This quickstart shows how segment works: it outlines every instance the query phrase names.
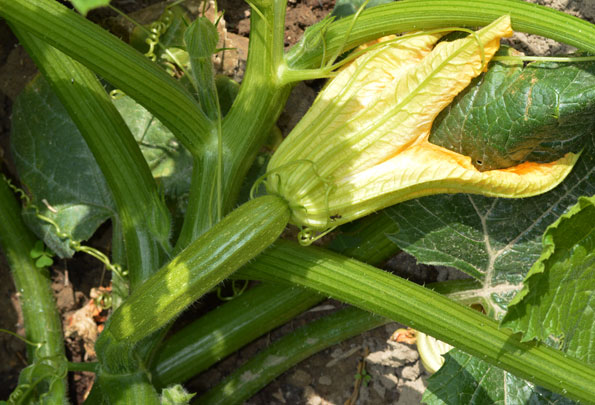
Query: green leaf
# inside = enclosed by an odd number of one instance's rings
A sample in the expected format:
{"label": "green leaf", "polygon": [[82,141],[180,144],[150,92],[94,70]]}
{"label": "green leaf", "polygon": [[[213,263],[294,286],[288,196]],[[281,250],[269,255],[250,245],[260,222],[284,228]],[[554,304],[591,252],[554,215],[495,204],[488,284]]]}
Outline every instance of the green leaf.
{"label": "green leaf", "polygon": [[535,404],[573,404],[574,402],[544,389],[529,383],[501,369],[458,350],[454,349],[445,355],[445,364],[437,373],[430,377],[427,388],[422,399],[424,403],[432,405],[445,404]]}
{"label": "green leaf", "polygon": [[185,48],[184,38],[184,34],[193,17],[188,12],[186,8],[179,6],[175,6],[173,7],[167,7],[160,19],[160,20],[165,21],[170,20],[167,30],[163,33],[159,39],[161,46],[156,51],[161,54],[165,53],[164,48]]}
{"label": "green leaf", "polygon": [[109,5],[110,0],[70,0],[76,10],[80,12],[84,16],[91,10],[97,8],[103,7]]}
{"label": "green leaf", "polygon": [[[32,204],[38,208],[40,214],[49,218],[57,223],[62,231],[77,241],[87,240],[104,221],[115,215],[114,206],[111,195],[101,172],[85,142],[64,108],[43,77],[37,76],[21,93],[14,103],[11,139],[11,150],[21,181],[30,194]],[[42,241],[60,257],[71,257],[74,252],[68,245],[68,240],[58,237],[55,227],[38,218],[33,207],[24,211],[24,219]]]}
{"label": "green leaf", "polygon": [[[510,301],[521,288],[523,279],[542,251],[541,238],[548,225],[575,204],[581,196],[595,194],[595,141],[591,138],[589,144],[567,179],[553,190],[543,195],[526,199],[499,199],[461,194],[432,196],[414,200],[390,208],[385,211],[399,227],[399,232],[390,237],[398,246],[412,254],[423,263],[454,266],[480,281],[483,287],[467,293],[478,302],[482,303],[491,317],[502,318]],[[526,401],[534,403],[557,403],[563,399],[488,364],[479,359],[458,353],[459,360],[447,362],[431,380],[424,398],[429,404],[453,403],[522,403]],[[582,333],[587,335],[592,321]],[[462,402],[452,401],[460,397],[465,398]],[[453,383],[453,377],[457,375],[457,384]]]}
{"label": "green leaf", "polygon": [[595,363],[595,347],[592,343],[595,339],[595,303],[593,296],[595,285],[595,196],[588,198],[584,197],[566,214],[548,228],[543,238],[544,249],[540,258],[531,269],[524,283],[524,288],[510,304],[509,310],[503,321],[503,325],[517,331],[523,332],[523,340],[539,339],[546,342],[551,336],[558,343],[561,349],[574,356],[589,363]]}
{"label": "green leaf", "polygon": [[35,265],[38,268],[42,268],[50,266],[53,264],[53,260],[49,257],[45,255],[44,255],[42,256],[41,256],[36,260]]}
{"label": "green leaf", "polygon": [[37,361],[24,368],[19,375],[18,385],[9,398],[10,404],[41,404],[52,403],[53,396],[52,392],[62,384],[61,379],[61,373],[65,373],[65,370],[58,369],[53,365],[44,363],[40,361]]}
{"label": "green leaf", "polygon": [[44,253],[44,245],[42,241],[37,241],[35,244],[34,248],[31,250],[30,254],[31,258],[37,258],[43,255]]}
{"label": "green leaf", "polygon": [[[539,162],[550,162],[560,158],[566,153],[580,151],[587,136],[595,130],[595,115],[593,111],[595,104],[595,62],[569,63],[535,62],[524,67],[521,61],[493,63],[488,72],[475,79],[435,120],[429,140],[433,143],[472,158],[472,163],[481,171],[511,167],[526,161]],[[500,50],[499,55],[513,55],[519,53],[510,48]]]}
{"label": "green leaf", "polygon": [[219,38],[216,26],[206,17],[199,17],[188,27],[184,35],[184,38],[191,66],[192,76],[192,81],[196,88],[197,97],[202,109],[208,117],[215,121],[221,118],[216,85],[215,86],[214,71],[211,57],[215,52],[217,44]]}
{"label": "green leaf", "polygon": [[215,52],[219,38],[216,26],[206,17],[198,17],[186,30],[184,36],[184,40],[188,51],[192,58],[210,58]]}
{"label": "green leaf", "polygon": [[491,198],[466,194],[440,195],[421,198],[396,205],[384,211],[399,226],[399,232],[390,236],[393,242],[425,264],[444,265],[458,268],[481,282],[482,287],[475,292],[476,299],[483,304],[489,315],[498,319],[505,313],[508,303],[521,288],[524,277],[541,254],[541,237],[548,225],[575,204],[580,196],[595,194],[595,140],[590,138],[590,144],[584,152],[571,173],[556,189],[539,196],[523,199],[509,199]]}
{"label": "green leaf", "polygon": [[190,154],[178,141],[175,137],[164,125],[142,106],[129,97],[126,96],[112,100],[140,146],[141,150],[151,169],[153,175],[161,184],[166,196],[176,199],[187,193],[189,189],[192,170],[192,158]]}
{"label": "green leaf", "polygon": [[147,32],[151,32],[152,29],[159,28],[160,35],[157,37],[158,43],[154,46],[153,51],[157,61],[160,62],[170,73],[171,64],[175,62],[169,54],[173,54],[178,62],[179,62],[185,67],[189,66],[188,55],[185,50],[184,35],[187,26],[190,24],[191,18],[188,12],[183,8],[179,6],[167,7],[161,14],[155,13],[148,18],[154,20],[151,24],[147,24],[143,28],[139,27],[135,27],[130,34],[130,45],[144,54],[150,50],[148,42],[153,41],[148,36]]}

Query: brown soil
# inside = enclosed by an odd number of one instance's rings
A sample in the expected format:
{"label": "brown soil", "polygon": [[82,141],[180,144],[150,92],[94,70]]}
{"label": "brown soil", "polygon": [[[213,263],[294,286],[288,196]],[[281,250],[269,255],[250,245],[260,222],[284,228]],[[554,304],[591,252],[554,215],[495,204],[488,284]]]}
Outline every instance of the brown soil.
{"label": "brown soil", "polygon": [[[252,405],[285,404],[342,404],[352,395],[357,368],[365,350],[370,352],[366,363],[367,371],[372,377],[371,383],[359,389],[359,404],[419,404],[427,376],[420,364],[416,351],[408,345],[389,342],[389,337],[400,325],[389,324],[337,345],[309,358],[277,379],[247,402]],[[4,21],[0,21],[0,158],[3,172],[15,177],[14,167],[8,153],[8,139],[11,106],[15,97],[36,72],[35,67],[8,28]],[[92,288],[109,284],[103,268],[95,261],[84,255],[77,255],[71,260],[57,262],[52,269],[52,287],[67,330],[68,320],[74,313],[87,305]],[[328,301],[268,334],[231,356],[187,384],[191,391],[202,392],[273,340],[320,316],[341,306],[340,302]],[[222,68],[226,73],[237,78],[241,77],[241,64],[246,55],[250,8],[243,0],[222,0],[218,7],[224,10],[229,41],[239,50],[231,65]],[[290,46],[299,40],[305,28],[328,14],[333,6],[334,0],[288,0],[285,45]],[[16,385],[19,371],[26,365],[25,347],[22,342],[4,333],[0,334],[0,400],[6,399]],[[18,301],[6,262],[0,253],[0,322],[0,327],[22,333],[23,327],[19,314]],[[416,265],[414,259],[402,254],[389,262],[386,267],[405,277],[420,282],[436,281],[461,276],[451,270]],[[281,117],[279,125],[285,133],[292,128],[313,100],[319,87],[318,83],[298,84],[290,98],[286,112]],[[589,0],[538,0],[534,2],[557,7],[592,21],[595,19],[595,5]],[[73,361],[87,361],[93,359],[82,336],[73,331],[65,341],[69,359]],[[559,44],[520,34],[515,40],[516,45],[529,52],[544,53],[560,50]],[[72,373],[70,379],[72,403],[81,403],[92,382],[92,373]],[[103,226],[90,244],[105,252],[109,252],[110,226]],[[127,13],[149,5],[156,0],[131,1],[111,1]],[[216,299],[208,298],[194,308],[194,312],[203,312],[216,304]],[[111,15],[107,11],[93,13],[92,18],[98,22]]]}

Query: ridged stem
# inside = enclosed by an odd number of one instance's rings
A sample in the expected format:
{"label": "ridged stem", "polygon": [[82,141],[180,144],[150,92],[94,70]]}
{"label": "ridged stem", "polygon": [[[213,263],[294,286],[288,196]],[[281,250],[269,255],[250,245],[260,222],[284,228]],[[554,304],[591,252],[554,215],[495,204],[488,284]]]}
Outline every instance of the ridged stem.
{"label": "ridged stem", "polygon": [[522,343],[519,336],[506,329],[500,329],[497,322],[476,311],[461,305],[433,291],[360,262],[313,247],[305,248],[286,241],[278,241],[273,248],[269,249],[234,275],[240,278],[292,283],[316,290],[321,293],[371,312],[397,321],[435,337],[483,360],[527,380],[574,399],[588,401],[595,397],[595,368],[540,343]]}
{"label": "ridged stem", "polygon": [[[251,166],[259,149],[266,140],[281,112],[290,93],[291,86],[280,84],[277,79],[277,69],[283,62],[284,26],[286,0],[274,0],[252,3],[258,7],[258,12],[252,11],[249,49],[246,70],[239,92],[231,108],[221,123],[221,145],[212,137],[201,154],[196,156],[192,188],[189,198],[189,208],[176,248],[180,249],[205,232],[215,223],[217,209],[224,216],[233,209],[246,174]],[[222,159],[221,184],[216,184],[218,166],[213,167],[219,152],[221,146]],[[220,207],[215,204],[216,200],[213,195],[213,190],[219,190],[221,196]]]}
{"label": "ridged stem", "polygon": [[[459,26],[475,27],[487,25],[503,15],[510,15],[513,30],[547,37],[576,47],[587,52],[595,53],[595,25],[575,17],[550,8],[518,0],[405,0],[376,6],[363,11],[356,22],[346,42],[344,33],[351,22],[349,17],[329,24],[324,36],[327,57],[333,55],[343,47],[347,50],[383,35],[399,33],[410,31]],[[323,55],[322,39],[316,30],[310,30],[310,35],[307,31],[301,41],[292,48],[286,56],[288,66],[293,69],[311,69],[320,67]]]}
{"label": "ridged stem", "polygon": [[207,393],[196,400],[192,404],[225,405],[240,404],[262,388],[265,383],[271,381],[292,366],[318,352],[332,345],[390,321],[386,319],[355,308],[347,308],[312,322],[275,342],[252,358],[246,363],[233,371],[231,375]]}
{"label": "ridged stem", "polygon": [[231,301],[220,306],[178,332],[165,342],[156,357],[154,367],[151,373],[155,384],[161,387],[185,381],[208,368],[213,364],[270,330],[287,322],[325,298],[303,288],[271,284],[262,284],[251,289]]}
{"label": "ridged stem", "polygon": [[50,403],[63,404],[66,400],[67,390],[66,369],[67,361],[65,355],[61,320],[57,310],[50,284],[49,274],[46,268],[42,269],[37,268],[31,258],[30,253],[34,247],[36,239],[27,228],[21,217],[21,210],[12,192],[4,180],[0,178],[0,246],[6,257],[11,270],[21,306],[27,339],[31,342],[38,343],[38,347],[28,345],[27,349],[29,361],[34,367],[44,365],[50,368],[51,373],[44,381],[50,385],[44,398]]}
{"label": "ridged stem", "polygon": [[[241,403],[291,367],[310,356],[337,343],[388,322],[388,319],[373,315],[366,311],[357,308],[351,307],[312,322],[290,334],[284,336],[260,352],[234,371],[221,382],[198,399],[195,403],[232,405]],[[436,288],[444,294],[452,293],[456,294],[465,289],[476,288],[477,284],[472,280],[457,281],[453,282],[437,283],[427,286]],[[252,378],[245,378],[248,374]]]}

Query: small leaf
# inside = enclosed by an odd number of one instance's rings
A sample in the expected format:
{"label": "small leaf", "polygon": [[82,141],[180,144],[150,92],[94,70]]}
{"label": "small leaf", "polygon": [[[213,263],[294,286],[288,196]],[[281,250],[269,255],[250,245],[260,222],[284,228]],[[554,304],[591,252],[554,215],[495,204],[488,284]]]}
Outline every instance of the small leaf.
{"label": "small leaf", "polygon": [[210,58],[215,52],[219,37],[216,26],[206,17],[199,17],[187,28],[184,36],[184,40],[189,54],[191,58]]}
{"label": "small leaf", "polygon": [[193,393],[190,393],[185,390],[182,385],[178,384],[178,385],[171,386],[164,389],[161,394],[161,405],[182,405],[189,404],[191,399],[197,394]]}
{"label": "small leaf", "polygon": [[58,385],[62,383],[61,380],[63,379],[62,372],[65,368],[67,364],[63,364],[64,369],[56,368],[56,362],[48,364],[41,360],[29,365],[23,369],[19,375],[18,381],[18,385],[9,398],[9,404],[36,404],[49,403],[48,398],[48,393]]}
{"label": "small leaf", "polygon": [[595,289],[595,196],[588,198],[584,197],[566,214],[548,228],[543,238],[543,252],[540,258],[531,269],[524,282],[524,288],[510,304],[508,312],[503,320],[503,325],[512,329],[523,333],[523,340],[539,339],[546,342],[550,337],[558,341],[560,348],[573,356],[590,363],[595,363],[595,347],[592,343],[595,339],[595,301],[592,296]]}
{"label": "small leaf", "polygon": [[35,263],[35,266],[38,268],[42,268],[51,266],[53,263],[53,262],[52,258],[45,255],[43,255],[37,259]]}
{"label": "small leaf", "polygon": [[37,258],[43,255],[44,255],[44,245],[42,241],[38,240],[35,244],[33,249],[31,250],[30,254],[31,258]]}
{"label": "small leaf", "polygon": [[110,0],[70,0],[76,10],[80,12],[84,16],[93,9],[103,7],[109,5]]}
{"label": "small leaf", "polygon": [[202,109],[211,120],[215,121],[221,118],[216,85],[215,83],[212,56],[215,52],[218,40],[218,34],[216,26],[206,17],[199,17],[187,28],[184,37],[191,67],[192,77],[192,81],[196,88],[196,95]]}
{"label": "small leaf", "polygon": [[[159,46],[155,46],[154,51],[158,58],[163,58],[166,53],[166,49],[185,48],[184,39],[184,33],[189,23],[190,17],[187,11],[183,7],[177,6],[169,7],[160,14],[154,13],[150,10],[146,10],[150,14],[148,18],[157,21],[169,21],[166,25],[166,30],[161,32],[159,39]],[[145,53],[149,50],[149,46],[146,42],[148,38],[147,32],[151,30],[151,24],[146,24],[144,28],[136,27],[131,32],[129,41],[131,46],[143,53]]]}

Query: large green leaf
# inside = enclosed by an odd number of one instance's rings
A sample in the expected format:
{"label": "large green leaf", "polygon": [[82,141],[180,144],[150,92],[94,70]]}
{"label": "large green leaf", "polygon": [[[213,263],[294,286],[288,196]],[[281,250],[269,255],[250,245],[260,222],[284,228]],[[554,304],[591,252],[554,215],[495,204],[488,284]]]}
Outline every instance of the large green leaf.
{"label": "large green leaf", "polygon": [[523,333],[523,339],[528,340],[535,338],[545,341],[551,337],[558,342],[560,347],[568,353],[590,363],[595,363],[595,321],[595,250],[595,196],[590,198],[583,197],[573,209],[548,228],[543,239],[543,254],[531,269],[524,283],[524,288],[513,300],[503,321],[503,325]]}
{"label": "large green leaf", "polygon": [[[586,136],[590,136],[595,128],[595,62],[573,63],[534,62],[524,67],[522,62],[495,62],[488,72],[475,79],[435,120],[429,142],[471,157],[474,165],[481,171],[510,167],[526,161],[549,162],[558,159],[568,152],[579,152]],[[514,54],[514,50],[508,48],[500,51],[500,54]]]}
{"label": "large green leaf", "polygon": [[429,383],[422,400],[425,403],[433,405],[446,404],[470,404],[480,405],[487,404],[570,404],[574,402],[554,393],[533,385],[503,370],[489,364],[477,358],[455,349],[445,355],[446,361],[442,368],[429,379]]}
{"label": "large green leaf", "polygon": [[504,314],[507,304],[521,288],[524,277],[541,254],[541,237],[548,225],[575,204],[579,196],[595,194],[595,145],[592,137],[589,145],[568,177],[555,189],[542,195],[525,199],[502,199],[463,194],[430,196],[402,203],[387,209],[386,213],[399,227],[399,232],[391,235],[391,239],[402,249],[415,256],[419,262],[456,267],[480,281],[483,287],[475,292],[478,302],[482,302],[491,316],[499,318]]}
{"label": "large green leaf", "polygon": [[[88,239],[102,223],[110,217],[115,216],[115,210],[111,195],[101,172],[83,138],[58,99],[42,77],[38,76],[24,90],[17,99],[13,107],[13,114],[11,140],[11,149],[21,181],[29,193],[33,205],[38,207],[40,214],[54,220],[64,232],[74,240],[79,241]],[[54,227],[38,218],[34,209],[29,209],[24,212],[25,220],[37,235],[54,251],[61,257],[70,257],[74,252],[68,245],[69,240],[59,238]]]}
{"label": "large green leaf", "polygon": [[[71,236],[73,240],[80,241],[89,239],[100,225],[115,214],[114,204],[102,174],[84,140],[65,110],[44,79],[40,77],[27,86],[14,104],[11,141],[13,154],[21,180],[30,194],[33,204],[39,209],[39,213],[56,221],[61,231]],[[192,158],[166,127],[145,109],[127,96],[113,101],[138,142],[155,178],[159,180],[166,195],[179,202],[189,189],[192,167]],[[71,257],[74,252],[68,245],[69,240],[59,238],[54,227],[38,218],[33,208],[24,212],[26,222],[45,243],[61,257]]]}
{"label": "large green leaf", "polygon": [[127,96],[114,99],[114,103],[140,146],[141,150],[151,169],[153,175],[161,184],[166,196],[176,199],[187,193],[189,189],[192,170],[192,158],[189,152],[180,144],[172,133],[157,119],[143,107]]}
{"label": "large green leaf", "polygon": [[[562,214],[571,208],[581,196],[595,194],[595,142],[591,137],[585,150],[574,169],[564,182],[553,190],[540,196],[524,199],[501,199],[461,194],[431,196],[399,204],[386,210],[387,214],[399,227],[399,232],[391,236],[392,240],[423,263],[452,266],[464,271],[481,282],[482,287],[468,293],[470,297],[483,304],[489,314],[496,318],[502,318],[510,301],[521,288],[524,277],[542,252],[541,238],[546,228]],[[431,378],[424,399],[431,404],[456,403],[562,403],[566,400],[507,373],[482,361],[455,351],[452,359]],[[583,336],[591,335],[592,324],[587,323],[581,331]]]}

